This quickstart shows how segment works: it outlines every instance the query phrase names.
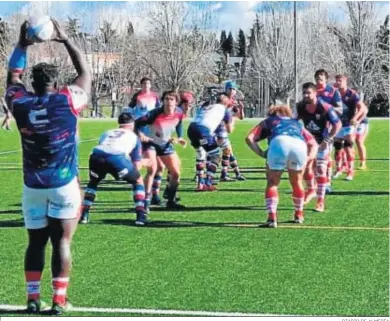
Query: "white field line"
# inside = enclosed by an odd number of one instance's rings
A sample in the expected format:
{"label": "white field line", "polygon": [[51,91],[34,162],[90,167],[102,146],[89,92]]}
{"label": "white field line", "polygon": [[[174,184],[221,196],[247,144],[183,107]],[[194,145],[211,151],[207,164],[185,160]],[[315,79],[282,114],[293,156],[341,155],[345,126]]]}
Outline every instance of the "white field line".
{"label": "white field line", "polygon": [[[253,316],[251,317],[259,316],[257,317],[274,316],[293,316],[291,315],[262,314],[243,313],[237,312],[224,312],[202,311],[180,310],[149,309],[140,309],[118,308],[110,308],[88,307],[73,307],[69,312],[80,312],[103,313],[118,313],[141,314],[166,315],[199,316],[215,316],[213,317],[226,316],[237,317],[242,316],[246,317]],[[25,306],[11,305],[0,305],[0,310],[9,310],[10,314],[14,311],[14,312],[27,309]]]}

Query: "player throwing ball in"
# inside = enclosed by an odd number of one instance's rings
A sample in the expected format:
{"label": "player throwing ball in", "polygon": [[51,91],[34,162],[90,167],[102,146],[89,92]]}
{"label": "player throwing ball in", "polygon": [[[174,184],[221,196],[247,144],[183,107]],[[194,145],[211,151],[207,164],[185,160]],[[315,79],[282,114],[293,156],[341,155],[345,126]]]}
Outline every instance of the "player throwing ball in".
{"label": "player throwing ball in", "polygon": [[19,40],[10,58],[8,71],[6,101],[16,121],[22,142],[24,182],[22,205],[25,224],[28,231],[29,240],[25,256],[25,276],[27,288],[27,313],[37,313],[43,309],[44,305],[40,295],[40,283],[45,260],[45,248],[50,238],[52,246],[52,258],[51,263],[53,294],[52,301],[52,312],[59,315],[71,307],[66,296],[72,262],[70,245],[77,226],[81,203],[81,196],[77,176],[78,172],[77,147],[77,116],[87,103],[91,88],[91,78],[90,69],[81,52],[68,38],[57,22],[53,20],[55,30],[52,40],[63,44],[78,74],[72,85],[60,87],[58,83],[58,68],[51,64],[41,63],[32,67],[31,73],[33,92],[28,92],[22,82],[22,73],[26,70],[28,46],[33,43],[26,38],[27,28],[27,21],[21,27]]}
{"label": "player throwing ball in", "polygon": [[85,224],[89,222],[89,211],[95,199],[98,185],[105,178],[107,174],[111,174],[116,180],[124,180],[133,186],[133,197],[135,205],[136,217],[135,225],[145,225],[147,222],[145,207],[145,190],[143,180],[140,173],[142,165],[142,152],[141,143],[137,135],[133,132],[134,126],[134,119],[131,114],[125,112],[120,115],[118,119],[119,128],[107,131],[101,137],[99,141],[99,145],[94,148],[89,160],[89,182],[85,191],[82,214],[79,222]]}
{"label": "player throwing ball in", "polygon": [[[304,201],[303,172],[307,161],[315,158],[318,146],[314,138],[303,126],[300,122],[292,118],[292,112],[289,106],[272,106],[269,111],[268,117],[252,129],[246,139],[248,146],[260,157],[266,158],[267,162],[267,185],[265,195],[268,219],[264,226],[277,228],[277,208],[279,200],[278,187],[284,168],[288,169],[290,183],[293,189],[293,200],[295,209],[294,218],[294,223],[303,223],[304,219],[304,215],[303,211]],[[258,142],[266,137],[268,140],[269,149],[265,152],[259,147]]]}

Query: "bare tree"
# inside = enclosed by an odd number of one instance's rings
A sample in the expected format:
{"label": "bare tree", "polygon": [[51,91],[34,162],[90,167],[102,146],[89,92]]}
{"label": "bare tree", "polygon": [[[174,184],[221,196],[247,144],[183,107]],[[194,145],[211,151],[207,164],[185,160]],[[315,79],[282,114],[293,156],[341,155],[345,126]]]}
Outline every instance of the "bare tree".
{"label": "bare tree", "polygon": [[200,32],[199,28],[207,29],[210,17],[210,13],[204,8],[200,7],[196,10],[183,2],[156,2],[149,6],[148,16],[147,18],[152,28],[150,35],[145,43],[144,52],[140,53],[143,62],[156,76],[164,87],[169,87],[175,89],[179,89],[187,84],[191,83],[191,78],[197,73],[207,72],[212,54],[217,47],[216,35],[204,32]]}
{"label": "bare tree", "polygon": [[[271,88],[271,98],[274,103],[277,100],[286,101],[294,88],[294,62],[292,58],[294,53],[293,32],[293,18],[291,12],[286,12],[279,3],[270,3],[268,10],[257,15],[256,22],[258,31],[251,34],[252,47],[250,51],[250,55],[252,59],[252,64],[254,71],[259,77],[267,79]],[[308,58],[312,49],[310,45],[310,38],[301,36],[299,42],[297,59],[299,68],[298,71],[298,78],[303,79],[311,68],[311,62]],[[297,26],[302,32],[302,24]],[[299,20],[303,22],[307,15]]]}
{"label": "bare tree", "polygon": [[352,84],[361,94],[365,99],[369,101],[377,94],[386,92],[384,77],[382,66],[384,62],[388,57],[385,51],[379,50],[378,41],[378,21],[376,15],[375,3],[366,1],[359,1],[355,2],[349,1],[346,4],[346,11],[349,21],[348,25],[339,27],[332,26],[328,29],[337,36],[345,61],[346,69],[347,73],[350,77]]}

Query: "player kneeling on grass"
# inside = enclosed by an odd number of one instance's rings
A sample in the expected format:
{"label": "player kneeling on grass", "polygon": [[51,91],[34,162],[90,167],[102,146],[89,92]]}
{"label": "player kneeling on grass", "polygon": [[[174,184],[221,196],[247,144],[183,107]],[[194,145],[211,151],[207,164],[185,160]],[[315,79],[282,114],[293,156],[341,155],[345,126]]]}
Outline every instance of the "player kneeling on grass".
{"label": "player kneeling on grass", "polygon": [[52,256],[51,263],[53,294],[52,314],[61,314],[71,307],[66,295],[72,262],[70,245],[77,226],[81,202],[81,197],[77,177],[78,171],[77,148],[77,116],[87,103],[91,87],[91,76],[88,65],[80,51],[60,28],[57,22],[53,20],[55,31],[52,40],[63,44],[68,53],[77,72],[77,76],[71,86],[58,87],[58,70],[55,65],[43,63],[33,66],[31,72],[33,92],[28,92],[22,82],[22,74],[26,68],[28,47],[33,44],[27,37],[27,21],[21,27],[19,41],[14,50],[10,59],[7,80],[6,102],[15,119],[22,140],[24,182],[22,206],[25,223],[29,237],[24,266],[27,289],[27,313],[38,313],[45,307],[40,297],[40,283],[45,261],[45,249],[50,238],[52,246]]}
{"label": "player kneeling on grass", "polygon": [[135,225],[144,225],[148,223],[145,208],[145,190],[143,180],[139,171],[142,166],[142,157],[141,144],[137,136],[133,131],[134,127],[134,117],[129,113],[123,113],[118,117],[119,128],[107,131],[101,137],[99,141],[99,145],[94,148],[89,160],[89,182],[85,191],[82,214],[79,222],[85,224],[89,222],[89,212],[95,198],[98,185],[105,178],[107,174],[111,174],[116,180],[124,180],[133,186],[133,197],[135,205],[136,217]]}
{"label": "player kneeling on grass", "polygon": [[[150,160],[151,164],[145,178],[147,212],[150,201],[150,197],[152,190],[153,179],[157,170],[157,156],[162,162],[170,173],[170,180],[166,189],[167,202],[166,206],[170,209],[180,210],[185,207],[177,203],[176,194],[178,189],[180,178],[180,160],[174,149],[173,143],[177,143],[186,147],[186,142],[182,137],[183,133],[182,122],[185,114],[176,106],[179,102],[179,95],[174,91],[165,91],[162,97],[164,107],[155,109],[149,112],[144,116],[136,120],[135,125],[135,130],[138,134],[143,144],[144,155]],[[144,134],[141,129],[146,126],[148,135]],[[176,130],[178,139],[171,137]]]}
{"label": "player kneeling on grass", "polygon": [[[302,223],[304,219],[303,209],[304,203],[303,171],[307,161],[315,158],[318,146],[313,136],[296,120],[292,118],[292,110],[287,106],[272,106],[268,114],[269,117],[264,120],[258,125],[252,129],[246,139],[248,146],[259,156],[267,159],[267,186],[265,196],[268,215],[268,221],[262,226],[277,228],[277,208],[279,199],[278,192],[278,187],[284,168],[288,168],[290,182],[293,189],[293,200],[295,208],[294,219],[294,223]],[[265,152],[259,147],[258,142],[266,138],[268,139],[269,149]]]}

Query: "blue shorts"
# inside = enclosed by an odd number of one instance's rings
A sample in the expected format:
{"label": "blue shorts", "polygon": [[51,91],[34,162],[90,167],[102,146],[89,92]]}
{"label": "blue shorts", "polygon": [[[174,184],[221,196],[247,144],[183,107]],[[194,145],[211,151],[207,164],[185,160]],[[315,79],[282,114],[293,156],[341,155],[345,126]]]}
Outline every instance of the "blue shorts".
{"label": "blue shorts", "polygon": [[196,149],[200,148],[198,147],[203,147],[207,152],[218,148],[218,146],[215,135],[211,133],[209,129],[203,126],[199,125],[195,123],[191,123],[188,129],[187,134],[191,142],[191,145]]}
{"label": "blue shorts", "polygon": [[157,156],[167,156],[173,154],[175,151],[173,144],[169,143],[163,146],[152,143],[154,142],[149,142],[147,143],[142,143],[142,148],[143,152],[150,150],[155,150]]}
{"label": "blue shorts", "polygon": [[107,174],[111,175],[117,180],[121,179],[125,176],[135,182],[140,176],[139,172],[134,166],[131,160],[124,155],[114,155],[103,152],[104,151],[94,150],[89,159],[90,180],[94,178],[98,180],[104,179]]}

